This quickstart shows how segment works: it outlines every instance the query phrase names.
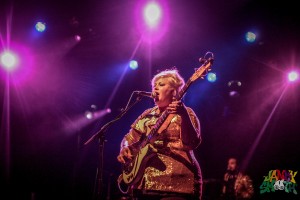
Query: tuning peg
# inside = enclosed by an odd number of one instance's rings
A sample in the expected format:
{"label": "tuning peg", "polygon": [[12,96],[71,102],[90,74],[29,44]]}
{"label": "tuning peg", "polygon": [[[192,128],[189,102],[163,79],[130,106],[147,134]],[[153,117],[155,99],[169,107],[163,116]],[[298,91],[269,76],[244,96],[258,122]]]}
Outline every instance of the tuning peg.
{"label": "tuning peg", "polygon": [[206,62],[206,59],[202,57],[200,59],[199,57],[199,62],[202,63],[202,64]]}

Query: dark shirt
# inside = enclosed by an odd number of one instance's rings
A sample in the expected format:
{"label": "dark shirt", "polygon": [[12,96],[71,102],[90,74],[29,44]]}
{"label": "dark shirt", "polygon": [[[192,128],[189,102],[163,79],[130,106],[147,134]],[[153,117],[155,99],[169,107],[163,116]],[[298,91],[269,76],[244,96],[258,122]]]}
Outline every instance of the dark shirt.
{"label": "dark shirt", "polygon": [[238,172],[236,171],[227,171],[225,175],[226,176],[229,178],[225,181],[224,179],[225,193],[223,194],[224,200],[233,200],[237,199],[235,197],[235,182],[237,178],[238,174]]}

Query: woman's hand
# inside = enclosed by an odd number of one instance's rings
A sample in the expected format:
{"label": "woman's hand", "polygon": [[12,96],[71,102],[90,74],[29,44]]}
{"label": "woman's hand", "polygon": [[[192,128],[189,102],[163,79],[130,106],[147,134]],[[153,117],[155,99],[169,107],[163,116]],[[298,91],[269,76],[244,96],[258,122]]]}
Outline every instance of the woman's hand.
{"label": "woman's hand", "polygon": [[125,146],[125,147],[122,148],[118,156],[117,155],[117,160],[122,163],[125,163],[127,159],[131,160],[133,156],[132,156],[130,148]]}
{"label": "woman's hand", "polygon": [[185,110],[185,109],[182,102],[173,97],[172,102],[168,105],[167,109],[170,114],[182,114]]}

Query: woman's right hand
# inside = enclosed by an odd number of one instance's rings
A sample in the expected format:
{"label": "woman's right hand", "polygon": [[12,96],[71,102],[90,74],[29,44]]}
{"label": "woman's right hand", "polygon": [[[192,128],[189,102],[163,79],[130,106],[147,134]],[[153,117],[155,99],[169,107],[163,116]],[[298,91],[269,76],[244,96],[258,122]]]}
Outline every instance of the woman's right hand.
{"label": "woman's right hand", "polygon": [[124,160],[129,160],[127,159],[131,160],[133,156],[132,156],[130,148],[125,146],[126,147],[123,147],[120,151],[119,155],[117,156],[117,160],[122,163],[123,163],[127,162]]}

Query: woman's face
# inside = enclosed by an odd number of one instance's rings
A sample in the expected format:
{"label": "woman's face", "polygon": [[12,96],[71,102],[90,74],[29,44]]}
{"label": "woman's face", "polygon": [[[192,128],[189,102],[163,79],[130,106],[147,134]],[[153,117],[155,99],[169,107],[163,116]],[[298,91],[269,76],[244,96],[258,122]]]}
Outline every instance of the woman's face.
{"label": "woman's face", "polygon": [[153,86],[152,91],[153,92],[156,94],[156,98],[154,100],[157,106],[161,108],[165,108],[166,107],[172,102],[172,97],[173,99],[175,89],[170,85],[168,78],[161,78],[157,79]]}

